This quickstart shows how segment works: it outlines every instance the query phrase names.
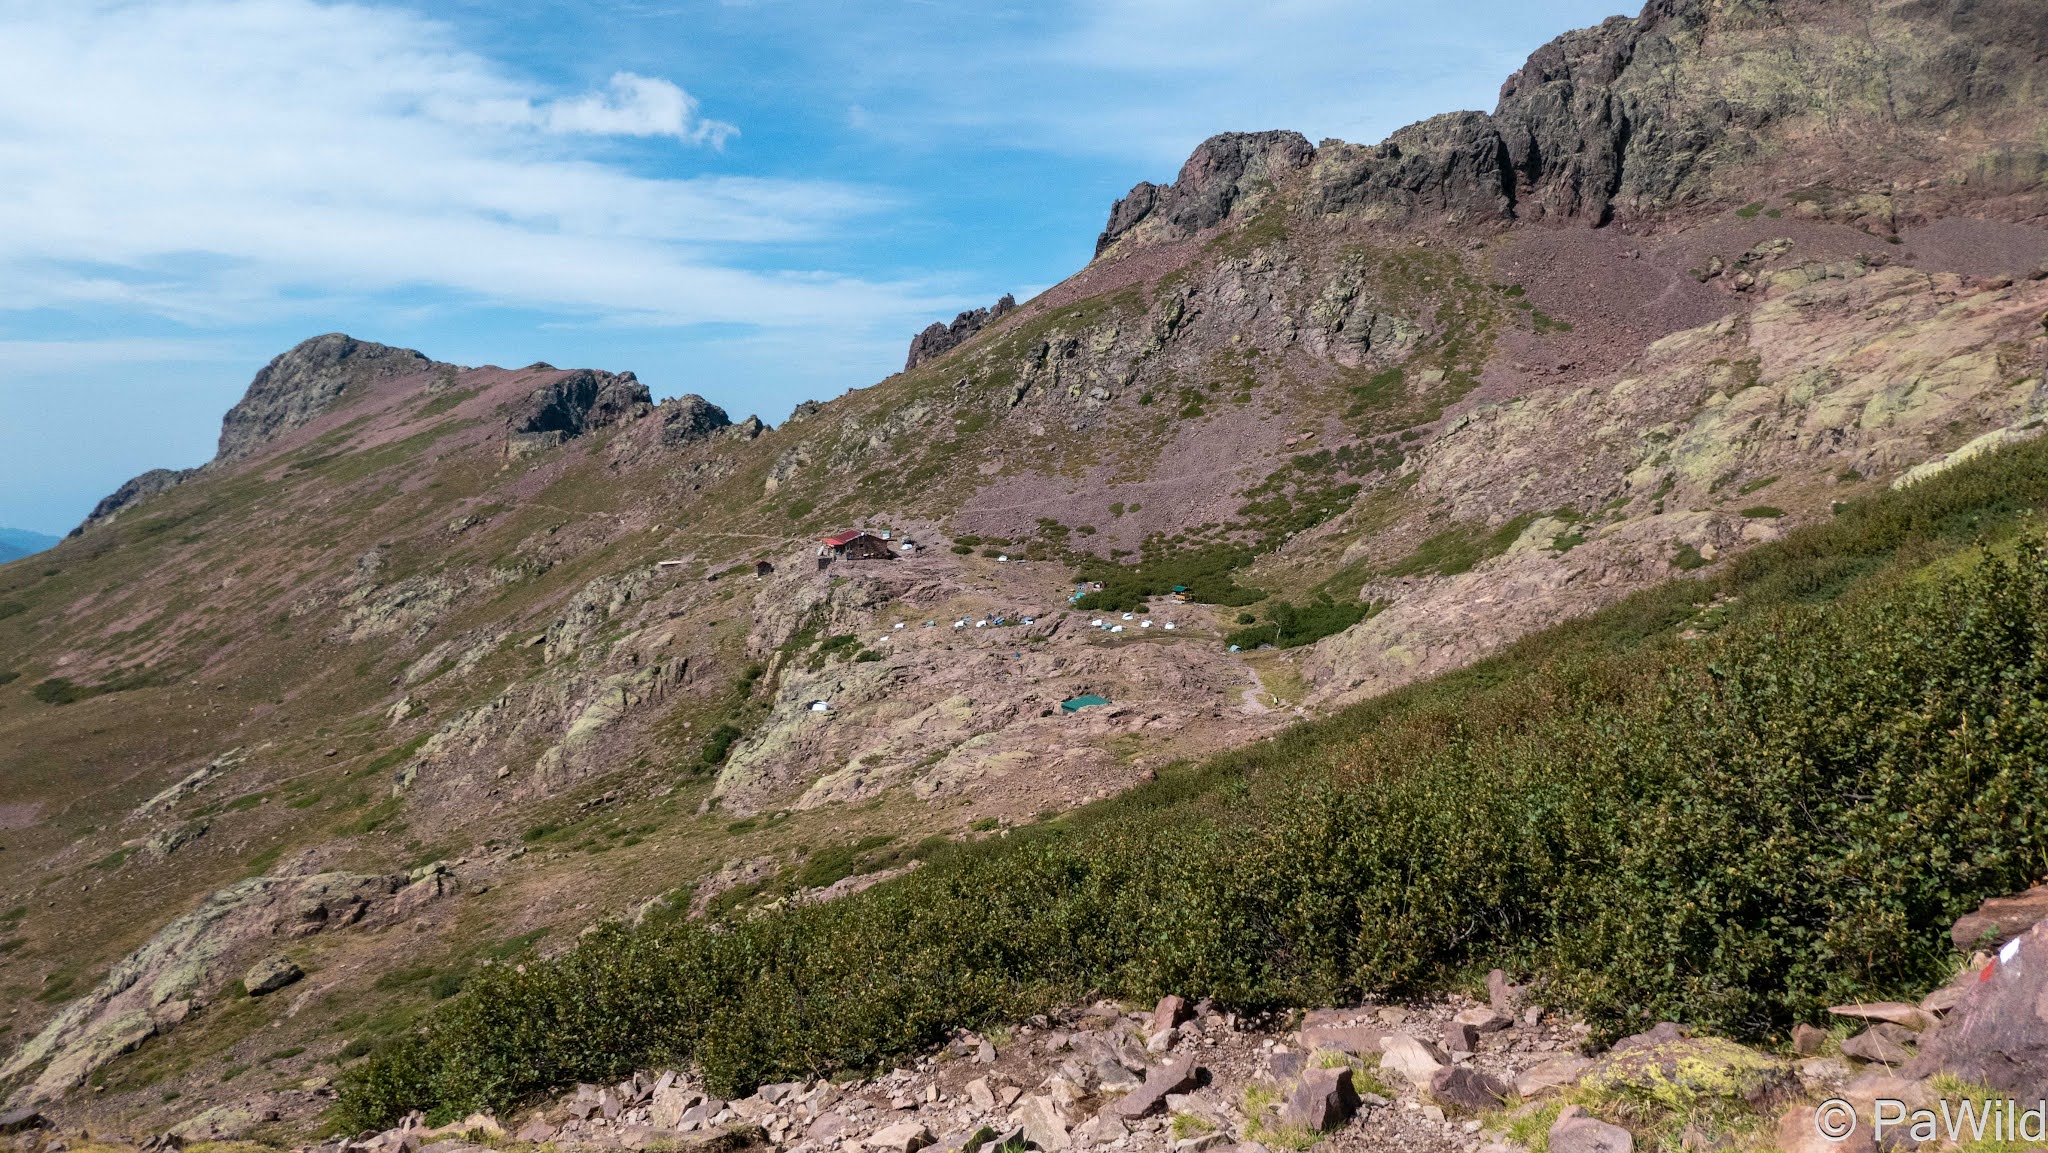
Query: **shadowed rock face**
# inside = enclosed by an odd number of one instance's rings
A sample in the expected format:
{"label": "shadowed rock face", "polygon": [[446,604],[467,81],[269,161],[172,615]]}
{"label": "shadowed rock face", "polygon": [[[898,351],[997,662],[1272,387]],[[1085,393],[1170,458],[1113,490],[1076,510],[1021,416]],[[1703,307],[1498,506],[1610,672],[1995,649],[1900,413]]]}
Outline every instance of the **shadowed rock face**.
{"label": "shadowed rock face", "polygon": [[904,371],[912,370],[922,363],[938,356],[967,340],[1014,309],[1016,304],[1013,294],[1005,294],[990,308],[975,309],[959,313],[950,325],[936,321],[912,339]]}
{"label": "shadowed rock face", "polygon": [[688,394],[662,404],[658,410],[661,416],[661,442],[665,445],[676,445],[703,440],[733,425],[724,409],[694,394]]}
{"label": "shadowed rock face", "polygon": [[568,373],[551,383],[538,388],[509,414],[507,426],[514,440],[543,439],[556,444],[594,430],[621,424],[653,410],[650,391],[630,372],[615,374],[599,370],[582,369]]}
{"label": "shadowed rock face", "polygon": [[329,407],[349,388],[384,378],[426,372],[442,366],[416,351],[362,341],[337,333],[311,338],[279,356],[257,374],[243,398],[225,416],[214,463],[223,464],[244,458],[281,434],[310,422]]}

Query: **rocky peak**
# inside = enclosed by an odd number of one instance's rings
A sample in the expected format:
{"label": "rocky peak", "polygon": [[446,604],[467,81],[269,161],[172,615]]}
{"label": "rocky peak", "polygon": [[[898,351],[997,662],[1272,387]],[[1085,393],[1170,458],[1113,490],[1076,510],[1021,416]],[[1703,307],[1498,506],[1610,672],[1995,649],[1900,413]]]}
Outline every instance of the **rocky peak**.
{"label": "rocky peak", "polygon": [[1313,162],[1317,150],[1297,131],[1268,131],[1253,133],[1223,133],[1203,141],[1184,164],[1174,183],[1163,187],[1140,181],[1125,198],[1117,201],[1095,249],[1098,256],[1124,236],[1146,224],[1163,239],[1181,239],[1225,220],[1238,204],[1261,188]]}
{"label": "rocky peak", "polygon": [[[616,374],[600,370],[582,369],[569,372],[539,387],[511,408],[506,425],[514,445],[558,444],[596,430],[622,424],[654,411],[650,392],[631,371]],[[723,420],[724,412],[708,405]],[[709,419],[709,414],[699,414],[700,419]]]}
{"label": "rocky peak", "polygon": [[657,410],[661,418],[661,442],[665,445],[676,445],[703,440],[734,425],[726,411],[695,394],[687,394],[662,403]]}
{"label": "rocky peak", "polygon": [[224,464],[245,458],[282,434],[309,422],[333,405],[346,391],[380,379],[427,372],[443,366],[416,351],[356,340],[344,334],[332,333],[308,339],[277,357],[257,373],[243,398],[225,415],[214,464]]}
{"label": "rocky peak", "polygon": [[909,371],[959,345],[1017,307],[1014,295],[1005,293],[992,307],[960,312],[951,323],[935,322],[914,337],[910,345],[905,370]]}
{"label": "rocky peak", "polygon": [[1184,238],[1233,216],[1247,195],[1303,166],[1313,167],[1307,193],[1293,211],[1353,215],[1388,224],[1574,220],[1594,225],[1797,190],[1816,215],[1892,235],[1901,219],[1943,215],[1967,203],[2014,220],[2048,212],[2048,159],[2026,96],[2048,83],[2048,31],[2033,0],[1929,0],[1874,6],[1866,0],[1651,0],[1638,15],[1567,33],[1542,46],[1505,83],[1493,113],[1455,112],[1402,129],[1375,147],[1330,140],[1314,150],[1293,133],[1229,134],[1203,142],[1170,186],[1141,183],[1114,206],[1097,246],[1098,256],[1127,236],[1141,242]]}

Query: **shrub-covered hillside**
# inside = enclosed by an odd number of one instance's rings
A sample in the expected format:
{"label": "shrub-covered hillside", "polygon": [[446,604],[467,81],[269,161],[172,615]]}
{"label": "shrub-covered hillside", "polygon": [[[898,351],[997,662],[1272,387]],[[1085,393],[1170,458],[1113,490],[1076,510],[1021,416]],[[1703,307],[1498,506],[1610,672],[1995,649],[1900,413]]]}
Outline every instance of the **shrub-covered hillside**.
{"label": "shrub-covered hillside", "polygon": [[1153,788],[933,860],[911,876],[831,904],[780,911],[732,924],[604,928],[556,959],[487,968],[424,1027],[349,1072],[340,1119],[357,1129],[419,1106],[442,1116],[660,1062],[696,1060],[721,1091],[739,1092],[765,1079],[873,1065],[972,1026],[1096,991],[1140,997],[1170,990],[1252,1005],[1327,1003],[1370,990],[1419,990],[1501,962],[1537,974],[1549,1002],[1573,1006],[1612,1032],[1664,1017],[1751,1038],[1776,1036],[1837,1000],[1912,993],[1947,976],[1946,924],[1985,896],[2013,890],[2048,867],[2048,559],[2031,518],[2048,503],[2048,444],[2036,442],[1842,509],[1836,519],[1749,554],[1709,579],[1676,582],[1522,643],[1496,659],[1163,778]]}

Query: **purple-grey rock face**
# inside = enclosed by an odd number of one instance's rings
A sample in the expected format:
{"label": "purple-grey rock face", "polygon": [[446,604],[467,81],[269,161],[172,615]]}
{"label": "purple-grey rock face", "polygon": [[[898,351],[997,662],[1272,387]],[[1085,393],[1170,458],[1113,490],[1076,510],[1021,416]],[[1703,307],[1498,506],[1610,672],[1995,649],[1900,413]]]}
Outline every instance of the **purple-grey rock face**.
{"label": "purple-grey rock face", "polygon": [[1006,294],[991,307],[966,311],[957,315],[950,325],[937,321],[915,336],[911,342],[905,367],[905,372],[956,347],[1017,307],[1014,295]]}
{"label": "purple-grey rock face", "polygon": [[[1739,6],[1710,0],[1651,0],[1638,15],[1567,33],[1540,47],[1504,85],[1494,112],[1453,112],[1402,129],[1375,146],[1326,141],[1315,149],[1293,132],[1228,133],[1202,142],[1172,185],[1139,184],[1113,207],[1097,246],[1098,257],[1134,231],[1144,240],[1179,240],[1222,222],[1263,182],[1284,183],[1297,169],[1311,171],[1290,211],[1355,215],[1392,225],[1425,218],[1459,224],[1514,220],[1569,220],[1601,225],[1614,218],[1656,215],[1705,201],[1756,192],[1765,179],[1828,202],[1834,187],[1884,187],[1900,155],[1921,164],[1948,151],[1941,128],[1949,122],[2025,119],[2028,95],[2048,79],[2048,27],[2035,0],[1918,0],[1873,8],[1866,0],[1761,0]],[[2048,149],[2030,145],[1951,155],[1946,195],[1981,199],[2037,193],[2048,176]],[[1871,202],[1840,215],[1889,231],[1896,204]]]}
{"label": "purple-grey rock face", "polygon": [[2048,921],[2041,922],[2001,947],[1980,979],[1969,981],[1960,1001],[1938,1028],[1922,1035],[1917,1059],[1904,1071],[1907,1077],[1922,1077],[1945,1071],[2004,1092],[2033,1093],[2048,1085]]}
{"label": "purple-grey rock face", "polygon": [[694,394],[688,394],[663,403],[657,410],[661,417],[661,442],[665,445],[685,444],[705,439],[732,426],[732,422],[724,409]]}
{"label": "purple-grey rock face", "polygon": [[1224,133],[1205,140],[1186,161],[1174,183],[1164,187],[1142,182],[1113,206],[1110,218],[1095,247],[1098,255],[1139,225],[1157,219],[1172,238],[1188,237],[1227,218],[1239,201],[1260,186],[1307,165],[1315,158],[1316,149],[1297,131],[1272,131],[1252,133]]}
{"label": "purple-grey rock face", "polygon": [[553,382],[537,388],[509,414],[507,426],[514,438],[540,438],[559,443],[595,430],[624,423],[654,410],[649,390],[630,372],[616,374],[599,370],[583,369],[570,372]]}
{"label": "purple-grey rock face", "polygon": [[243,397],[224,417],[215,464],[224,464],[246,457],[283,433],[308,423],[326,410],[348,390],[379,379],[426,372],[442,367],[417,351],[356,340],[336,332],[312,338],[279,355],[257,374]]}

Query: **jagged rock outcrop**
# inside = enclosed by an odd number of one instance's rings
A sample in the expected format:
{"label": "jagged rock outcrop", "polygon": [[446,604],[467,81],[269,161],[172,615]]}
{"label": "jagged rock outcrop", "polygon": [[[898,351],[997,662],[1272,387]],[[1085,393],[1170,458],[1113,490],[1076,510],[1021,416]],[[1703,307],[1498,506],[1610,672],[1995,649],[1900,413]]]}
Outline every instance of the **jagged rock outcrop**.
{"label": "jagged rock outcrop", "polygon": [[198,469],[153,469],[127,481],[96,505],[83,521],[67,535],[77,537],[95,525],[111,519],[125,509],[146,498],[174,488],[196,474]]}
{"label": "jagged rock outcrop", "polygon": [[695,394],[687,394],[661,404],[657,410],[661,420],[660,442],[665,445],[678,445],[704,440],[734,425],[724,409]]}
{"label": "jagged rock outcrop", "polygon": [[960,312],[950,324],[935,322],[914,337],[910,345],[905,367],[905,372],[954,348],[1016,308],[1015,296],[1006,293],[991,307]]}
{"label": "jagged rock outcrop", "polygon": [[360,341],[338,332],[307,339],[279,356],[257,374],[242,399],[225,415],[214,465],[225,464],[244,458],[285,432],[308,423],[330,407],[347,390],[379,379],[427,372],[446,367],[413,350]]}
{"label": "jagged rock outcrop", "polygon": [[[1875,6],[1864,0],[1651,0],[1639,15],[1568,33],[1541,47],[1505,82],[1494,113],[1454,112],[1402,129],[1375,147],[1328,140],[1313,150],[1295,133],[1223,134],[1202,143],[1169,187],[1142,183],[1115,204],[1096,248],[1099,256],[1128,234],[1150,241],[1182,239],[1238,213],[1247,194],[1311,167],[1300,209],[1394,223],[1566,219],[1599,225],[1613,219],[1653,216],[1715,201],[1743,202],[1773,191],[1797,194],[1805,212],[1891,236],[1903,220],[1962,203],[2013,202],[2001,215],[2028,219],[2048,210],[2048,152],[2035,137],[2026,96],[2048,81],[2048,24],[2028,0],[1930,0]],[[1951,135],[1945,129],[1961,122],[1974,131]]]}
{"label": "jagged rock outcrop", "polygon": [[649,390],[630,371],[616,374],[600,370],[582,369],[565,373],[551,382],[536,388],[526,399],[513,407],[507,418],[508,450],[515,453],[558,444],[596,430],[626,423],[655,410]]}
{"label": "jagged rock outcrop", "polygon": [[1297,131],[1272,131],[1253,133],[1226,133],[1211,137],[1196,148],[1173,184],[1163,187],[1140,181],[1125,198],[1117,201],[1095,248],[1098,257],[1124,236],[1146,225],[1163,239],[1181,239],[1221,222],[1262,188],[1311,163],[1317,150]]}

